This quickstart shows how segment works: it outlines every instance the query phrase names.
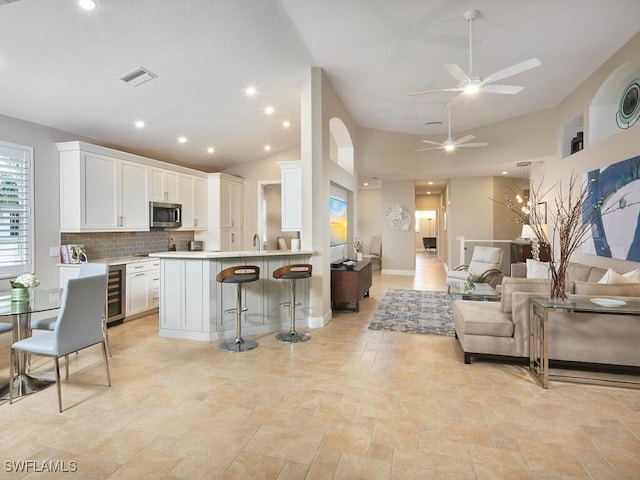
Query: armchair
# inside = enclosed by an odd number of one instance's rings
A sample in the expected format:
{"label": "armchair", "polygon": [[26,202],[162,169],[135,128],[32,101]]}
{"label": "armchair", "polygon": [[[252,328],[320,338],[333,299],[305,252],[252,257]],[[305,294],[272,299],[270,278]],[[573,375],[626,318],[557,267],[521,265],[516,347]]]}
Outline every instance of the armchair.
{"label": "armchair", "polygon": [[373,236],[370,243],[369,254],[364,254],[362,259],[369,259],[373,264],[377,262],[378,270],[381,270],[381,261],[382,245],[382,241],[380,236]]}
{"label": "armchair", "polygon": [[502,261],[503,249],[495,247],[475,246],[473,252],[469,265],[460,265],[447,272],[447,286],[455,282],[465,281],[470,274],[474,283],[488,283],[495,288],[502,280],[503,275],[499,269]]}

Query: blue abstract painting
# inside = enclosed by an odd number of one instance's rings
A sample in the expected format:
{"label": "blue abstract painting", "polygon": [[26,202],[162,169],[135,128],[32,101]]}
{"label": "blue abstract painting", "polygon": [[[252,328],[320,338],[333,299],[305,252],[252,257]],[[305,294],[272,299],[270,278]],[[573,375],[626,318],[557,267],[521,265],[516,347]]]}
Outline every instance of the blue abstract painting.
{"label": "blue abstract painting", "polygon": [[640,155],[600,169],[589,171],[586,179],[589,190],[589,194],[583,213],[585,220],[593,205],[602,200],[601,211],[614,210],[601,216],[591,219],[591,237],[583,246],[583,253],[618,259],[640,262]]}

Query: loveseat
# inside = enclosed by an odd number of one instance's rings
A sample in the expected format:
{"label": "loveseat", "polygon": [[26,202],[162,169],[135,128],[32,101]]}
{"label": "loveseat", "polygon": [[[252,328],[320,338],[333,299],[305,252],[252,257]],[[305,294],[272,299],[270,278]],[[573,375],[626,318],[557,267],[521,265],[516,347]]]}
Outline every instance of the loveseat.
{"label": "loveseat", "polygon": [[[512,276],[503,278],[501,289],[501,302],[481,302],[469,300],[454,300],[453,305],[455,331],[464,352],[464,362],[469,364],[473,355],[492,355],[529,358],[529,298],[549,296],[550,284],[548,279],[534,278],[522,278],[526,268],[517,264],[512,267]],[[634,316],[576,313],[552,309],[549,314],[550,358],[554,360],[640,367],[640,318]],[[604,269],[571,262],[568,271],[568,282],[569,297],[589,299],[596,297],[614,298],[629,301],[640,301],[640,283],[598,284],[609,271]]]}

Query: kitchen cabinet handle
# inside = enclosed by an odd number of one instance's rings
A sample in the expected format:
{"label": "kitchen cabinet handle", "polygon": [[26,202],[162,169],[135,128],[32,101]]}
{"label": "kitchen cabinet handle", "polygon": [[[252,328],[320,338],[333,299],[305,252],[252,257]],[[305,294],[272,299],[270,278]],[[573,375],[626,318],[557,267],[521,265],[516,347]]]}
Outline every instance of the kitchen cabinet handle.
{"label": "kitchen cabinet handle", "polygon": [[140,277],[138,276],[143,276],[146,274],[143,272],[139,273],[138,273],[133,276]]}
{"label": "kitchen cabinet handle", "polygon": [[195,228],[196,227],[198,226],[198,222],[197,218],[194,218],[193,223]]}

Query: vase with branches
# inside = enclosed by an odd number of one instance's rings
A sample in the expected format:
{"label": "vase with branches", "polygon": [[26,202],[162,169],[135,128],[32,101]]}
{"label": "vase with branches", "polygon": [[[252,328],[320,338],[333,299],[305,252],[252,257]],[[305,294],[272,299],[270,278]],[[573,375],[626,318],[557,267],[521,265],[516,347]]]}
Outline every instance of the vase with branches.
{"label": "vase with branches", "polygon": [[538,242],[549,245],[550,257],[549,267],[551,284],[550,291],[550,299],[555,302],[565,302],[567,298],[567,273],[571,256],[590,238],[591,228],[600,217],[631,205],[623,201],[624,195],[616,202],[609,202],[609,206],[603,208],[603,198],[593,201],[588,183],[580,183],[577,175],[573,172],[568,182],[568,186],[563,186],[561,182],[557,185],[557,194],[552,200],[550,207],[543,210],[537,207],[543,204],[547,206],[547,198],[553,187],[546,190],[542,190],[542,180],[536,188],[530,188],[530,195],[528,201],[521,195],[512,191],[513,197],[506,193],[504,201],[496,201],[514,214],[516,222],[529,225],[534,233]]}

